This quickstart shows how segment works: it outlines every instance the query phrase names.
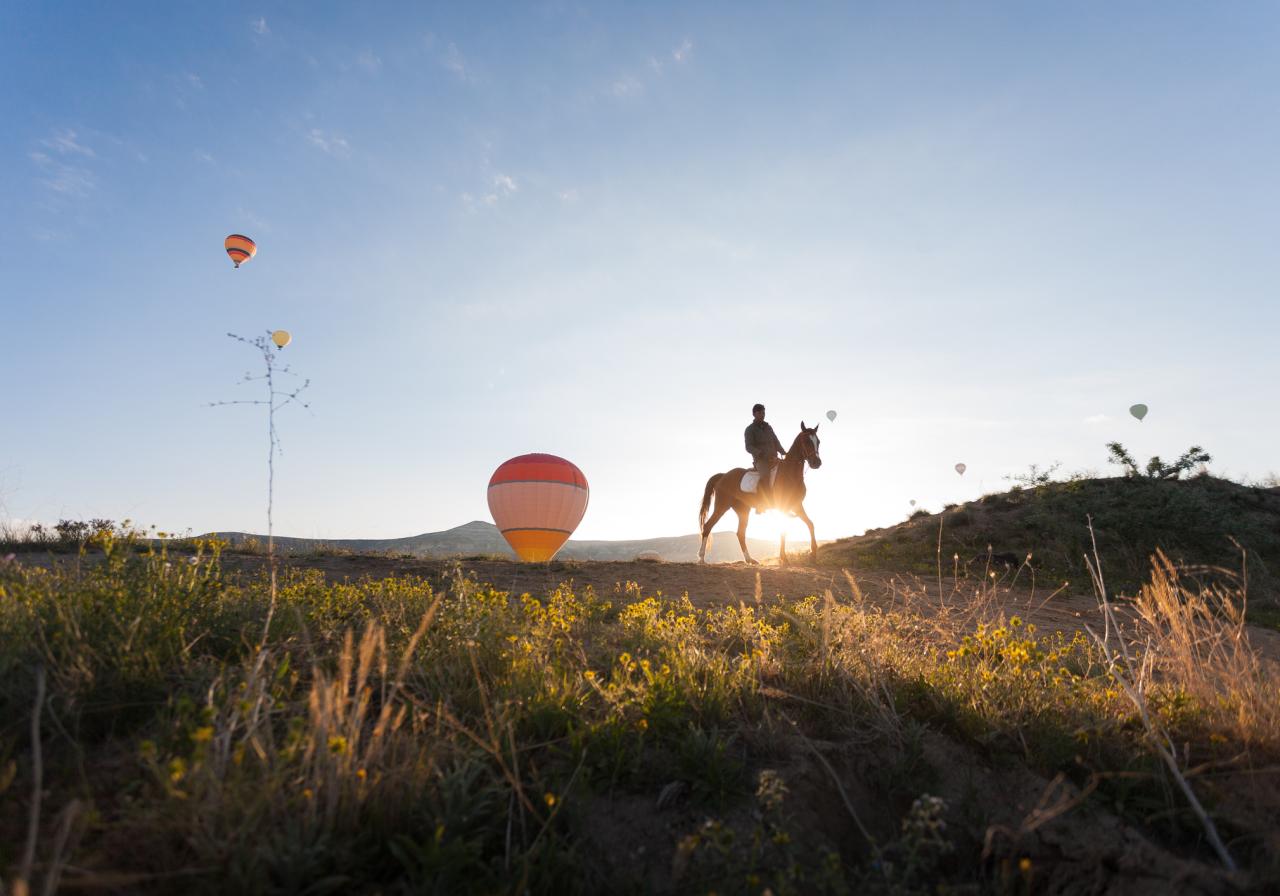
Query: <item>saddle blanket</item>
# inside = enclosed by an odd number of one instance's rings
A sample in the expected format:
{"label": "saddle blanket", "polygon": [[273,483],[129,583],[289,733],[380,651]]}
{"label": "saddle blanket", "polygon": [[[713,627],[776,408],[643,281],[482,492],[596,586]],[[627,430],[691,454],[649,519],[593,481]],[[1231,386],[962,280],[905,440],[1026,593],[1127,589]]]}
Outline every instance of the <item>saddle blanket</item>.
{"label": "saddle blanket", "polygon": [[[745,493],[756,493],[760,475],[757,471],[752,470],[744,473],[740,485],[740,490]],[[776,476],[779,468],[775,466],[771,469],[770,482],[771,486],[776,480]]]}

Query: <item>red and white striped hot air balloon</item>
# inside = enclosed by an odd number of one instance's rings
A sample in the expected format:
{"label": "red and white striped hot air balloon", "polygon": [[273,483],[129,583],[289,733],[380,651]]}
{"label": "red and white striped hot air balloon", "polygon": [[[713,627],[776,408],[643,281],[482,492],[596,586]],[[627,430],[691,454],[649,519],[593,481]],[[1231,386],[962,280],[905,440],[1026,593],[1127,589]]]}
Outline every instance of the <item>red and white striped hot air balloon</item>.
{"label": "red and white striped hot air balloon", "polygon": [[576,465],[558,456],[536,453],[513,458],[500,465],[491,477],[488,487],[488,503],[494,522],[519,558],[527,562],[549,561],[569,538],[585,514],[590,494],[586,478]]}

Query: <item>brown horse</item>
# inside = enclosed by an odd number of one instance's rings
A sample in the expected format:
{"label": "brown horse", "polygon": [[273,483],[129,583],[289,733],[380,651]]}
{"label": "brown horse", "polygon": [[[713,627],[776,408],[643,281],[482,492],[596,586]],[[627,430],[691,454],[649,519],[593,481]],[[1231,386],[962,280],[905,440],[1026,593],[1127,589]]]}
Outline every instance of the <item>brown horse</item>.
{"label": "brown horse", "polygon": [[[746,533],[751,509],[777,509],[798,517],[808,525],[811,541],[811,556],[816,561],[817,547],[813,524],[805,512],[802,503],[805,496],[804,469],[806,462],[815,470],[821,466],[817,426],[808,429],[802,420],[801,430],[779,465],[771,496],[770,508],[759,507],[760,494],[743,492],[740,487],[745,468],[735,468],[726,473],[713,475],[706,484],[699,516],[701,539],[699,562],[703,563],[713,527],[728,510],[733,509],[738,517],[737,535],[745,560],[751,564],[757,564],[747,550]],[[780,562],[786,564],[785,533],[780,542]],[[715,499],[714,509],[708,517],[713,494]]]}

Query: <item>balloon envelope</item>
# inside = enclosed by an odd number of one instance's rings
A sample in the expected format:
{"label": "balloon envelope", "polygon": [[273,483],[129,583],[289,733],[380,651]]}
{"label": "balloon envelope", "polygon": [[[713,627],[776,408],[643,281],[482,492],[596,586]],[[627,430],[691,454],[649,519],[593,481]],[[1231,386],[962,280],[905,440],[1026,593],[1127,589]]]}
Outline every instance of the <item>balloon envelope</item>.
{"label": "balloon envelope", "polygon": [[237,268],[244,262],[252,258],[256,253],[256,243],[249,237],[238,234],[230,234],[224,241],[224,247],[227,253]]}
{"label": "balloon envelope", "polygon": [[1141,421],[1148,414],[1148,407],[1144,404],[1139,403],[1132,406],[1129,408],[1131,415]]}
{"label": "balloon envelope", "polygon": [[573,463],[554,455],[537,453],[515,457],[501,464],[491,477],[488,488],[488,504],[495,523],[517,556],[527,562],[540,562],[552,559],[579,524],[588,506],[589,490],[584,474]]}
{"label": "balloon envelope", "polygon": [[964,474],[967,468],[966,464],[962,463],[956,463],[955,468],[956,472],[960,475]]}
{"label": "balloon envelope", "polygon": [[835,410],[828,410],[826,415],[829,421],[833,421],[836,419],[837,413]]}
{"label": "balloon envelope", "polygon": [[287,346],[291,341],[291,335],[286,330],[276,330],[271,335],[271,339],[276,346],[281,349]]}
{"label": "balloon envelope", "polygon": [[916,499],[911,499],[909,502],[910,506],[915,507],[917,503]]}

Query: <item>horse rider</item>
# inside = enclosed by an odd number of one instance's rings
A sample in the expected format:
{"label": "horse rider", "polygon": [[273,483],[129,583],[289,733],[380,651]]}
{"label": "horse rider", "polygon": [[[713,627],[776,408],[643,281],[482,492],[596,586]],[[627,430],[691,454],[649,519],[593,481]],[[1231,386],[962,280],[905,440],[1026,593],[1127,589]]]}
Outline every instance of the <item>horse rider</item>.
{"label": "horse rider", "polygon": [[785,456],[786,452],[773,429],[765,420],[765,408],[763,404],[757,403],[752,407],[753,421],[744,431],[745,449],[753,457],[753,469],[759,473],[759,481],[757,486],[760,502],[756,512],[763,512],[763,508],[767,507],[772,497],[771,471],[780,455]]}

